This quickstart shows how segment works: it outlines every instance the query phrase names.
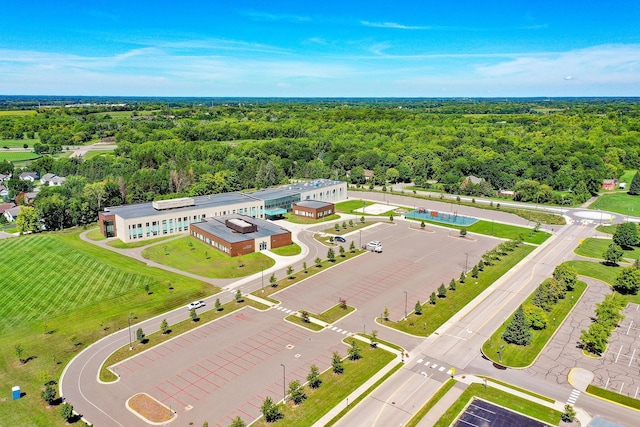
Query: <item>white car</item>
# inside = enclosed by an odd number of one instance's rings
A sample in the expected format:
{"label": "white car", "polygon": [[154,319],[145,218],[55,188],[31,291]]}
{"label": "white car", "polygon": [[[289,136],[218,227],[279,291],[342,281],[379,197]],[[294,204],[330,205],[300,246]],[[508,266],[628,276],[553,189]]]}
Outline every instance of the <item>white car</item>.
{"label": "white car", "polygon": [[195,301],[190,303],[186,306],[188,310],[195,309],[197,309],[205,306],[205,302],[202,300],[198,301]]}
{"label": "white car", "polygon": [[383,245],[381,241],[371,241],[366,245],[366,249],[369,250],[373,250],[373,248]]}

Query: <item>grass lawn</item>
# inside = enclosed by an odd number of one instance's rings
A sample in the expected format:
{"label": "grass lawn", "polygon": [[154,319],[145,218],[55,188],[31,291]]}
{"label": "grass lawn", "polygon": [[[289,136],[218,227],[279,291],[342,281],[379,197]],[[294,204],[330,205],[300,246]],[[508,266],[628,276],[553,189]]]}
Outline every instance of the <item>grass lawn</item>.
{"label": "grass lawn", "polygon": [[462,394],[458,400],[452,405],[438,421],[434,427],[448,427],[458,416],[467,404],[473,397],[477,397],[547,423],[551,425],[558,425],[560,421],[561,412],[552,409],[535,403],[531,401],[491,387],[485,388],[483,384],[473,383]]}
{"label": "grass lawn", "polygon": [[36,159],[40,157],[40,155],[32,152],[8,151],[0,151],[0,161],[4,161],[4,160],[13,162],[31,160]]}
{"label": "grass lawn", "polygon": [[[597,279],[602,281],[612,286],[615,284],[615,280],[624,267],[620,266],[611,266],[596,262],[576,260],[577,261],[568,261],[567,264],[575,268],[580,276],[581,275]],[[620,294],[629,302],[640,304],[640,295],[628,295]]]}
{"label": "grass lawn", "polygon": [[295,314],[292,314],[285,317],[285,320],[295,324],[313,331],[319,331],[325,328],[322,327],[322,326],[312,322],[304,322],[301,317]]}
{"label": "grass lawn", "polygon": [[[404,352],[404,349],[401,347],[388,341],[380,339],[378,335],[376,338],[377,343],[384,345],[385,345],[396,350],[400,352]],[[359,333],[358,335],[370,340],[373,338],[370,334]]]}
{"label": "grass lawn", "polygon": [[335,262],[331,262],[327,260],[322,261],[320,265],[312,264],[314,265],[309,264],[306,272],[303,270],[292,273],[291,277],[287,276],[282,279],[276,280],[276,286],[272,286],[270,282],[270,276],[264,278],[264,287],[256,290],[250,293],[258,297],[270,300],[269,296],[276,293],[305,279],[324,270],[328,267],[348,260],[364,252],[365,251],[357,250],[353,253],[348,251],[345,253],[345,257],[336,256]]}
{"label": "grass lawn", "polygon": [[[603,253],[608,249],[609,245],[613,243],[613,239],[587,238],[575,249],[575,253],[579,255],[592,258],[603,259]],[[623,250],[623,258],[634,260],[640,256],[640,248],[633,248],[629,250]]]}
{"label": "grass lawn", "polygon": [[640,400],[632,398],[615,392],[591,385],[588,385],[586,392],[588,393],[602,398],[608,400],[630,407],[637,410],[640,410]]}
{"label": "grass lawn", "polygon": [[[374,349],[358,341],[357,342],[362,350],[362,359],[356,361],[344,360],[344,373],[340,375],[334,374],[331,369],[324,372],[320,376],[322,383],[320,387],[314,390],[305,385],[305,392],[308,397],[304,402],[296,407],[289,400],[282,410],[284,417],[275,423],[268,423],[262,418],[253,423],[251,427],[282,426],[311,426],[332,408],[344,400],[347,396],[394,359],[395,355],[378,348]],[[279,396],[272,396],[277,402]],[[346,355],[347,346],[344,351]]]}
{"label": "grass lawn", "polygon": [[[11,254],[0,266],[0,276],[4,279],[0,291],[0,300],[4,302],[0,307],[0,384],[20,384],[26,396],[18,401],[0,405],[0,417],[3,425],[63,425],[57,408],[47,410],[40,397],[40,392],[45,382],[58,379],[64,367],[73,356],[94,342],[115,330],[125,327],[130,312],[138,319],[145,319],[217,292],[217,288],[209,284],[146,266],[142,263],[79,240],[80,227],[60,232],[30,235],[17,238],[0,240],[0,250]],[[13,348],[20,343],[24,349],[23,359],[33,357],[27,364],[19,364]],[[148,283],[153,294],[148,295],[143,288]]]}
{"label": "grass lawn", "polygon": [[95,157],[108,155],[113,154],[114,150],[94,150],[92,149],[82,156],[83,160],[89,160]]}
{"label": "grass lawn", "polygon": [[257,252],[237,257],[231,257],[221,252],[199,240],[191,236],[186,236],[168,242],[145,249],[141,254],[146,258],[159,263],[165,265],[205,277],[218,278],[233,278],[247,276],[269,268],[275,264],[274,260],[261,253]]}
{"label": "grass lawn", "polygon": [[311,316],[330,324],[331,324],[344,317],[355,310],[355,308],[347,305],[344,309],[339,303],[331,308],[322,313],[318,315],[312,314],[310,313]]}
{"label": "grass lawn", "polygon": [[37,111],[35,110],[7,110],[5,111],[0,111],[0,116],[28,116],[37,115]]}
{"label": "grass lawn", "polygon": [[[578,281],[574,290],[567,293],[565,298],[559,301],[555,304],[550,312],[546,313],[547,319],[547,327],[542,330],[537,330],[531,329],[532,341],[528,346],[522,346],[506,343],[501,340],[502,334],[505,330],[513,315],[508,318],[492,335],[483,345],[482,350],[484,354],[491,360],[503,366],[512,367],[525,367],[531,365],[539,354],[544,348],[555,332],[578,301],[580,297],[587,287],[586,283]],[[523,304],[530,304],[534,298],[532,293]],[[504,346],[501,362],[500,357],[497,353],[502,345]]]}
{"label": "grass lawn", "polygon": [[588,209],[599,209],[606,211],[615,212],[624,215],[636,216],[640,215],[640,196],[635,196],[629,195],[625,192],[617,192],[615,193],[605,194],[598,197],[595,202],[590,205]]}
{"label": "grass lawn", "polygon": [[405,427],[416,427],[420,422],[426,415],[437,403],[437,402],[458,382],[452,379],[448,379],[427,402],[421,407],[419,411],[415,413],[413,417],[403,426]]}
{"label": "grass lawn", "polygon": [[335,226],[324,229],[321,232],[334,235],[343,235],[369,226],[378,223],[378,221],[369,221],[361,222],[358,220],[357,222],[352,220],[352,225],[349,225],[349,220],[342,221],[346,224],[346,227],[341,226],[344,224],[339,223],[339,229],[340,230],[336,231]]}
{"label": "grass lawn", "polygon": [[620,183],[624,182],[627,183],[627,188],[629,187],[633,178],[633,177],[637,172],[637,170],[625,170],[623,175],[622,176],[619,181]]}
{"label": "grass lawn", "polygon": [[100,229],[99,228],[96,228],[89,230],[86,235],[86,237],[90,239],[90,240],[97,241],[105,240],[106,238],[100,233]]}
{"label": "grass lawn", "polygon": [[[524,242],[535,244],[541,244],[552,235],[538,230],[537,232],[530,228],[521,227],[507,224],[493,222],[484,220],[480,220],[469,226],[461,226],[438,222],[436,221],[424,220],[424,222],[442,226],[458,230],[464,228],[468,231],[480,234],[493,236],[506,239],[516,240],[522,237]],[[423,220],[416,220],[409,218],[419,223]]]}
{"label": "grass lawn", "polygon": [[[409,314],[406,320],[395,321],[378,319],[383,325],[417,336],[428,336],[448,320],[463,307],[471,301],[535,249],[532,245],[521,244],[515,250],[492,265],[486,266],[477,279],[472,278],[469,274],[465,283],[461,284],[456,279],[456,291],[447,290],[446,298],[438,298],[436,304],[432,306],[429,302],[422,301],[423,315]],[[449,283],[444,283],[447,288]]]}
{"label": "grass lawn", "polygon": [[332,215],[325,217],[321,219],[316,219],[305,217],[295,215],[291,213],[284,214],[286,221],[297,224],[317,224],[328,221],[335,220],[341,218],[337,215]]}
{"label": "grass lawn", "polygon": [[133,349],[129,350],[128,344],[117,350],[108,357],[103,364],[100,371],[100,379],[106,382],[115,381],[118,377],[107,368],[137,354],[149,349],[181,334],[189,331],[195,328],[245,307],[250,306],[262,310],[269,308],[251,299],[246,298],[238,304],[235,300],[222,305],[220,311],[213,308],[198,314],[199,317],[197,323],[189,318],[173,325],[169,325],[170,329],[170,333],[164,334],[159,330],[153,332],[149,331],[145,331],[147,342],[142,344],[135,341],[133,344]]}
{"label": "grass lawn", "polygon": [[281,256],[293,256],[297,255],[301,253],[301,247],[295,243],[293,243],[290,245],[278,248],[272,249],[270,250],[275,254]]}
{"label": "grass lawn", "polygon": [[555,399],[550,398],[536,393],[529,390],[524,389],[502,381],[490,377],[480,376],[478,377],[485,378],[490,381],[513,389],[522,393],[527,394],[550,403],[554,403]]}
{"label": "grass lawn", "polygon": [[[120,249],[130,249],[142,247],[150,245],[165,240],[175,237],[176,236],[163,236],[163,237],[127,243],[123,242],[119,239],[115,239],[107,243],[109,246]],[[96,240],[95,238],[91,240]]]}
{"label": "grass lawn", "polygon": [[31,149],[35,143],[39,143],[41,141],[38,139],[0,139],[0,147],[19,148],[23,148],[24,144],[27,144]]}
{"label": "grass lawn", "polygon": [[17,226],[13,225],[13,226],[6,227],[1,230],[5,232],[6,233],[14,233],[18,232]]}

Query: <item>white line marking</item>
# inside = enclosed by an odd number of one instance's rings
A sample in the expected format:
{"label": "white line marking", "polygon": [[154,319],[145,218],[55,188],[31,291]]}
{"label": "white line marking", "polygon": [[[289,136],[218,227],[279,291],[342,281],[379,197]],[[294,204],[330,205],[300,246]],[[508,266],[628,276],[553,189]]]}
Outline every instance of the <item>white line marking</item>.
{"label": "white line marking", "polygon": [[348,333],[348,331],[344,330],[342,333],[343,335]]}
{"label": "white line marking", "polygon": [[429,366],[430,365],[430,361],[428,361],[424,363],[425,366]]}
{"label": "white line marking", "polygon": [[437,368],[438,366],[438,365],[434,363],[431,367],[433,369]]}
{"label": "white line marking", "polygon": [[630,360],[628,366],[630,367],[635,355],[636,349],[634,349]]}
{"label": "white line marking", "polygon": [[330,330],[335,331],[337,330],[337,327],[333,326],[335,327],[331,327],[333,328]]}
{"label": "white line marking", "polygon": [[339,333],[342,332],[342,329],[337,329],[336,333],[337,332]]}
{"label": "white line marking", "polygon": [[441,367],[437,369],[441,372],[443,372],[446,368],[444,366],[441,366]]}
{"label": "white line marking", "polygon": [[608,376],[604,389],[606,390],[608,386],[610,378]]}
{"label": "white line marking", "polygon": [[630,330],[633,323],[633,321],[632,319],[627,330],[626,334],[628,335]]}
{"label": "white line marking", "polygon": [[623,348],[623,345],[622,345],[616,357],[615,362],[616,364],[618,361],[618,359]]}
{"label": "white line marking", "polygon": [[620,389],[619,394],[622,394],[622,390],[624,385],[624,381],[621,385]]}
{"label": "white line marking", "polygon": [[423,359],[418,359],[417,363],[419,364],[423,362]]}

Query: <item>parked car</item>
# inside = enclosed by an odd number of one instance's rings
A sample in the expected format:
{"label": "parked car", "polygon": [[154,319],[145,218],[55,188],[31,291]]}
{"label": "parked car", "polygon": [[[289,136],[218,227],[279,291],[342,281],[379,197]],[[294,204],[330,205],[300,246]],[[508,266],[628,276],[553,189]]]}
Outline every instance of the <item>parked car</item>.
{"label": "parked car", "polygon": [[195,301],[190,303],[186,306],[188,310],[195,309],[197,309],[205,306],[205,302],[202,300],[198,301]]}
{"label": "parked car", "polygon": [[346,241],[346,239],[344,237],[340,236],[335,236],[334,239],[334,241],[342,243],[345,243]]}
{"label": "parked car", "polygon": [[378,241],[372,241],[368,243],[365,248],[368,250],[379,253],[382,253],[382,242]]}

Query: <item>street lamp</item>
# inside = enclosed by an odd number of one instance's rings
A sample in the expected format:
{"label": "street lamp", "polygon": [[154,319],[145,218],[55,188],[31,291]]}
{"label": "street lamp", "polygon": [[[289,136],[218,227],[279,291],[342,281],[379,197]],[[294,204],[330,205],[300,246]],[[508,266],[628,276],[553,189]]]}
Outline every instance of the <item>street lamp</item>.
{"label": "street lamp", "polygon": [[407,317],[407,298],[408,296],[407,291],[404,291],[405,295],[405,321]]}
{"label": "street lamp", "polygon": [[131,312],[130,315],[128,317],[128,329],[130,345],[129,344],[129,349],[132,350],[132,344],[131,327],[131,321],[130,323],[131,317]]}
{"label": "street lamp", "polygon": [[283,370],[283,402],[286,402],[286,367],[285,365],[281,363],[280,365],[282,366]]}
{"label": "street lamp", "polygon": [[466,253],[465,252],[466,257],[465,262],[465,274],[468,270],[468,255],[470,254]]}

